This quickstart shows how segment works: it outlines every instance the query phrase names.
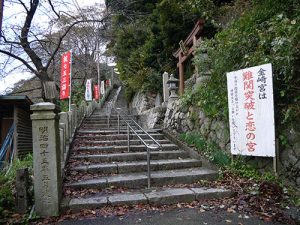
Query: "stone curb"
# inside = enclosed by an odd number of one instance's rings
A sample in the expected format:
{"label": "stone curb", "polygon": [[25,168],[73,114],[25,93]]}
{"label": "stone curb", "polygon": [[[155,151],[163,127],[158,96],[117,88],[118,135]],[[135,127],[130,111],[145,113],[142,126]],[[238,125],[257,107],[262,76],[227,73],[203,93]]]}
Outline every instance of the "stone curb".
{"label": "stone curb", "polygon": [[[126,151],[128,150],[127,146],[96,146],[94,147],[80,147],[79,146],[78,151]],[[163,150],[179,150],[178,146],[174,144],[163,144],[161,145]],[[130,145],[130,151],[142,151],[146,149],[146,146],[144,145]],[[159,150],[158,148],[157,151]]]}
{"label": "stone curb", "polygon": [[[114,153],[110,154],[82,155],[72,156],[72,159],[82,159],[87,160],[93,162],[118,162],[129,161],[142,160],[146,160],[147,156],[147,152],[131,152],[129,153]],[[180,158],[184,159],[189,157],[188,153],[184,151],[180,150],[172,150],[170,151],[161,151],[151,152],[151,158],[152,160],[161,159],[171,159]]]}
{"label": "stone curb", "polygon": [[[107,163],[87,165],[82,165],[76,166],[71,168],[72,171],[85,172],[93,173],[97,173],[101,172],[103,174],[111,173],[116,174],[122,174],[130,172],[143,172],[147,170],[147,161],[132,161],[130,162],[125,162]],[[189,159],[167,159],[151,160],[151,171],[165,170],[180,169],[194,167],[201,167],[202,164],[200,160],[193,159],[187,158]]]}
{"label": "stone curb", "polygon": [[[121,135],[115,134],[102,134],[104,135],[96,136],[84,136],[86,135],[80,136],[76,135],[76,139],[80,139],[84,138],[85,139],[89,139],[91,138],[95,140],[127,140],[127,134],[119,134]],[[163,140],[164,138],[163,134],[159,134],[154,133],[156,134],[151,134],[151,136],[155,138],[157,140]],[[144,134],[139,135],[142,137],[147,136]]]}
{"label": "stone curb", "polygon": [[[209,169],[197,168],[199,169],[184,169],[164,171],[155,171],[151,173],[151,180],[152,186],[161,186],[170,184],[187,183],[194,183],[200,180],[214,180],[217,176],[217,172]],[[128,174],[121,174],[113,176],[109,176],[96,179],[86,180],[66,184],[66,186],[72,188],[76,189],[87,188],[108,188],[112,186],[119,187],[133,188],[146,187],[147,185],[147,177],[145,173],[130,173]]]}
{"label": "stone curb", "polygon": [[96,197],[92,198],[80,198],[72,199],[64,204],[61,208],[67,208],[76,211],[83,209],[99,208],[111,205],[113,206],[120,205],[134,205],[139,204],[162,205],[167,205],[174,204],[182,202],[189,203],[195,201],[200,201],[206,199],[214,199],[230,197],[234,194],[232,191],[220,188],[219,189],[213,188],[168,188],[170,189],[156,190],[148,190],[140,191],[132,193],[128,193],[115,194],[108,196]]}

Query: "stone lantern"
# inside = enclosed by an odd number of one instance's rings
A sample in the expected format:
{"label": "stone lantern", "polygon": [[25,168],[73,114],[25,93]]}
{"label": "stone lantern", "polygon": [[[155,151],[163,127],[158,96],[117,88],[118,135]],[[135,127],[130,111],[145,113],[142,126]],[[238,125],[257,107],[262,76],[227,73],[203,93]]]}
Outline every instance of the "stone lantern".
{"label": "stone lantern", "polygon": [[178,89],[177,84],[179,81],[179,80],[175,78],[173,74],[171,74],[169,80],[167,81],[168,87],[168,88],[170,92],[169,100],[172,100],[170,101],[178,99],[178,97],[177,93],[176,93]]}

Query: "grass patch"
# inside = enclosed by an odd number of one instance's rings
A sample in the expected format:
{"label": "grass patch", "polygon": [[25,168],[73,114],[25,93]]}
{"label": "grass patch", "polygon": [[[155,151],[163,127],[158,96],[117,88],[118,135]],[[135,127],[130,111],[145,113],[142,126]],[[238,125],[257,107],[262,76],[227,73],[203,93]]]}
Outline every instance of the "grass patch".
{"label": "grass patch", "polygon": [[179,137],[189,145],[194,147],[211,162],[221,167],[229,166],[231,161],[230,156],[225,152],[221,150],[219,146],[215,143],[210,141],[205,140],[205,139],[201,134],[194,132],[189,132],[187,133],[179,135],[181,136]]}
{"label": "grass patch", "polygon": [[[12,165],[8,172],[2,171],[0,173],[0,224],[4,223],[6,220],[5,218],[9,217],[13,212],[14,214],[15,204],[15,189],[16,173],[18,169],[25,168],[29,168],[29,172],[31,176],[32,175],[33,167],[33,158],[31,154],[28,154],[24,159],[20,160],[21,159],[16,159],[14,160]],[[30,191],[30,193],[33,197],[33,186]]]}

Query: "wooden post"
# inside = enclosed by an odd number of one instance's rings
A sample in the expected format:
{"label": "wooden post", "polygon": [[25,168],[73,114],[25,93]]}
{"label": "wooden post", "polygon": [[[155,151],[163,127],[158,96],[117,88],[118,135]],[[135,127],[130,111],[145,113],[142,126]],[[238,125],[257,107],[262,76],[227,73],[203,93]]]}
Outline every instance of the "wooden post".
{"label": "wooden post", "polygon": [[180,96],[182,96],[184,92],[184,65],[182,59],[182,53],[180,53],[179,56],[179,61],[178,65],[179,69],[179,90]]}
{"label": "wooden post", "polygon": [[[19,109],[15,104],[14,106],[14,121],[15,127],[14,134],[13,147],[15,152],[14,153],[15,157],[18,157],[19,153],[18,144],[18,135],[19,137],[18,132],[19,122],[18,113]],[[13,151],[13,149],[10,150]]]}

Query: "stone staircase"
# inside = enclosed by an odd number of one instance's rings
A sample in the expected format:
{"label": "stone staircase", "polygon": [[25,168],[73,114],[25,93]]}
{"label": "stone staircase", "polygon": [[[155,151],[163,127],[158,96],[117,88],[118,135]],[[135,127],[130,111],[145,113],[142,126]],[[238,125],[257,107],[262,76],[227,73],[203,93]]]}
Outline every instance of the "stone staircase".
{"label": "stone staircase", "polygon": [[[70,157],[66,173],[64,187],[64,197],[62,205],[64,209],[78,210],[90,208],[97,208],[109,205],[119,205],[124,204],[128,205],[143,204],[172,204],[180,202],[190,202],[206,198],[210,198],[225,197],[231,194],[229,190],[204,188],[199,185],[199,180],[214,180],[217,176],[217,171],[202,167],[201,160],[191,158],[187,152],[181,149],[165,137],[159,129],[146,131],[161,144],[162,148],[155,151],[151,151],[151,188],[147,189],[147,155],[146,148],[141,142],[136,135],[130,134],[130,149],[128,152],[127,139],[127,128],[123,124],[118,135],[117,120],[117,114],[111,114],[110,118],[110,126],[108,127],[105,110],[97,109],[90,117],[85,119],[77,131],[70,154]],[[141,130],[137,131],[147,144],[151,142]]]}

